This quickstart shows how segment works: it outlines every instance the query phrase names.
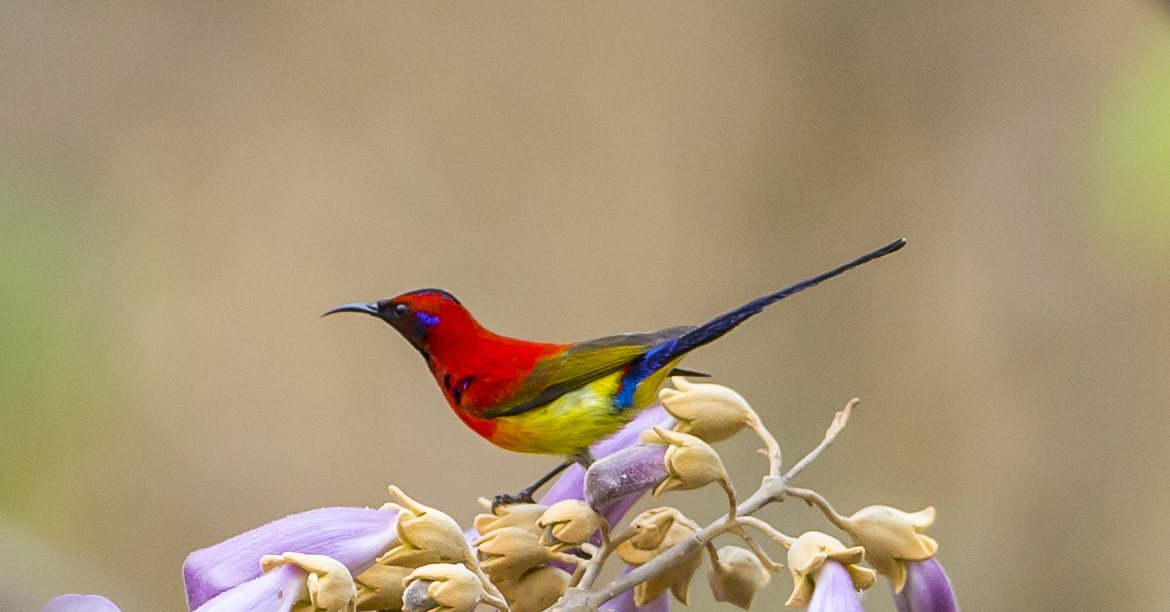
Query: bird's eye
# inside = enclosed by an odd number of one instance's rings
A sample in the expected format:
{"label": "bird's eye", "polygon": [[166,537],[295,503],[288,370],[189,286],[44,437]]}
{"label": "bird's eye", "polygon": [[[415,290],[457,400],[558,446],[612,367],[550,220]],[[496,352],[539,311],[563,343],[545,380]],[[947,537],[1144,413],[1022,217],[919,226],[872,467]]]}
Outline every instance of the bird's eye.
{"label": "bird's eye", "polygon": [[409,309],[408,305],[402,303],[395,305],[392,311],[394,318],[400,318],[404,316],[408,313]]}

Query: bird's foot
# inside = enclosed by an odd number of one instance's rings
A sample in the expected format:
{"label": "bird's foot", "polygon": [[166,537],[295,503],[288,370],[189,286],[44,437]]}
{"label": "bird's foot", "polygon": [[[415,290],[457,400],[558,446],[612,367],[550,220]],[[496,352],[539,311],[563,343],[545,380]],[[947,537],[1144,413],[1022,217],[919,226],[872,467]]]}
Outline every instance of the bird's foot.
{"label": "bird's foot", "polygon": [[596,460],[588,449],[571,457],[576,463],[580,464],[583,468],[588,469]]}
{"label": "bird's foot", "polygon": [[536,491],[579,459],[575,459],[560,464],[555,468],[547,473],[535,482],[523,489],[515,495],[505,494],[498,495],[493,498],[491,508],[493,515],[498,507],[512,504],[523,503],[535,503],[534,499],[534,495]]}
{"label": "bird's foot", "polygon": [[509,494],[500,494],[495,496],[492,501],[491,509],[494,514],[497,507],[523,503],[527,504],[534,503],[533,491],[525,489],[515,495]]}

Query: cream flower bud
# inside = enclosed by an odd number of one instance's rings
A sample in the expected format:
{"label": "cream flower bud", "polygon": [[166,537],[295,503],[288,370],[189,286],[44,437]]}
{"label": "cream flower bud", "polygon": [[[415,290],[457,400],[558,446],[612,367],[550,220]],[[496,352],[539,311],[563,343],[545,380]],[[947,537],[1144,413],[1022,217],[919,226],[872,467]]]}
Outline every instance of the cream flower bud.
{"label": "cream flower bud", "polygon": [[531,569],[515,580],[502,581],[497,585],[505,597],[512,612],[540,612],[549,608],[564,594],[570,577],[565,571],[551,566],[544,566]]}
{"label": "cream flower bud", "polygon": [[556,503],[549,507],[537,521],[537,525],[543,529],[540,540],[541,544],[552,547],[556,550],[580,545],[588,541],[602,526],[604,519],[584,501],[573,499],[568,499]]}
{"label": "cream flower bud", "polygon": [[875,583],[875,572],[858,564],[865,558],[865,549],[859,546],[848,548],[836,538],[820,532],[811,531],[803,534],[790,545],[788,552],[788,565],[794,581],[793,591],[785,605],[796,607],[807,606],[811,599],[817,574],[828,560],[835,561],[846,568],[856,590],[865,590]]}
{"label": "cream flower bud", "polygon": [[749,609],[756,592],[771,582],[771,574],[756,555],[747,549],[735,546],[725,546],[717,551],[718,560],[708,574],[709,583],[716,601],[726,602],[744,609]]}
{"label": "cream flower bud", "polygon": [[403,603],[404,579],[412,572],[411,568],[389,565],[376,564],[354,578],[358,588],[356,600],[358,610],[393,610],[401,608]]}
{"label": "cream flower bud", "polygon": [[638,565],[646,563],[659,553],[695,531],[694,523],[685,518],[678,510],[670,507],[661,507],[645,511],[633,519],[630,524],[630,528],[635,534],[617,547],[617,553],[627,564]]}
{"label": "cream flower bud", "polygon": [[911,514],[888,506],[875,505],[863,508],[844,520],[843,529],[848,532],[855,543],[865,548],[868,561],[877,571],[893,583],[895,592],[901,592],[906,582],[906,563],[925,560],[934,556],[938,548],[936,541],[921,533],[934,524],[935,511],[932,506]]}
{"label": "cream flower bud", "polygon": [[377,560],[379,564],[415,567],[436,563],[459,563],[465,560],[468,554],[466,539],[458,524],[447,514],[419,503],[406,495],[394,485],[388,488],[397,503],[387,505],[401,508],[401,513],[396,528],[401,544],[393,548]]}
{"label": "cream flower bud", "polygon": [[697,551],[681,562],[654,576],[645,582],[638,584],[633,590],[635,604],[639,606],[645,606],[656,599],[669,589],[673,596],[680,602],[687,606],[689,597],[689,585],[695,573],[700,566],[702,561],[701,551]]}
{"label": "cream flower bud", "polygon": [[261,568],[266,572],[281,566],[291,564],[305,570],[308,574],[306,581],[309,598],[314,608],[332,612],[352,612],[356,610],[356,587],[350,572],[347,567],[329,556],[304,554],[293,552],[286,552],[280,555],[266,555],[261,558]]}
{"label": "cream flower bud", "polygon": [[671,377],[675,389],[664,389],[659,392],[659,398],[664,408],[679,421],[673,430],[693,435],[711,443],[730,438],[746,425],[754,414],[747,402],[740,394],[729,388],[718,384],[692,383],[681,377]]}
{"label": "cream flower bud", "polygon": [[538,536],[527,529],[516,527],[507,527],[494,530],[476,540],[474,544],[479,549],[480,566],[489,576],[493,582],[517,579],[530,569],[548,562],[552,558],[549,549],[541,545]]}
{"label": "cream flower bud", "polygon": [[512,504],[500,505],[495,508],[494,513],[477,515],[474,520],[473,526],[480,535],[484,535],[493,530],[505,527],[520,527],[528,529],[537,534],[541,533],[541,528],[536,525],[538,520],[548,507],[543,504]]}
{"label": "cream flower bud", "polygon": [[656,498],[666,491],[697,489],[713,482],[726,481],[728,476],[719,456],[711,446],[695,436],[654,427],[653,431],[660,441],[668,445],[663,461],[668,475],[652,492],[652,496]]}
{"label": "cream flower bud", "polygon": [[[641,565],[648,562],[666,550],[697,532],[698,526],[673,508],[656,508],[642,513],[631,522],[630,528],[636,531],[634,536],[617,546],[616,552],[621,559],[631,565]],[[634,603],[642,607],[655,599],[668,589],[682,603],[687,604],[689,583],[701,563],[700,550],[682,562],[634,587]]]}
{"label": "cream flower bud", "polygon": [[484,596],[484,588],[479,578],[464,566],[451,564],[429,564],[413,570],[404,581],[405,588],[403,610],[407,612],[471,612]]}

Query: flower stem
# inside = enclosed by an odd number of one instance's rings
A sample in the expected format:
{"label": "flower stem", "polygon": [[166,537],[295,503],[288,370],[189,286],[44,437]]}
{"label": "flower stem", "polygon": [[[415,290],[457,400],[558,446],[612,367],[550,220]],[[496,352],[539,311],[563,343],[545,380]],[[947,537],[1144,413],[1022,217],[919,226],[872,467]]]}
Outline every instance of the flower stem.
{"label": "flower stem", "polygon": [[734,488],[728,478],[725,477],[720,479],[719,483],[726,494],[729,507],[727,518],[727,522],[734,522],[736,515],[737,503],[737,496]]}
{"label": "flower stem", "polygon": [[836,437],[845,426],[854,408],[860,403],[860,399],[854,398],[848,402],[844,409],[836,413],[820,444],[805,456],[784,475],[785,483],[789,482],[809,465],[826,449],[832,444]]}
{"label": "flower stem", "polygon": [[776,476],[780,476],[782,465],[782,451],[776,439],[764,425],[758,415],[752,410],[746,424],[752,429],[765,445],[765,449],[759,451],[769,459],[769,474]]}
{"label": "flower stem", "polygon": [[742,525],[746,525],[754,527],[762,532],[778,544],[786,548],[790,548],[795,539],[784,534],[767,523],[754,517],[746,516],[738,518],[738,522]]}
{"label": "flower stem", "polygon": [[479,565],[478,560],[472,550],[468,547],[465,554],[464,564],[478,577],[484,588],[484,592],[483,603],[495,608],[501,612],[509,612],[509,608],[506,599],[486,574]]}
{"label": "flower stem", "polygon": [[786,493],[791,496],[801,499],[811,506],[817,506],[832,524],[841,529],[845,530],[847,521],[846,517],[838,514],[826,499],[815,491],[808,489],[790,487],[786,487]]}
{"label": "flower stem", "polygon": [[598,553],[586,563],[584,572],[576,586],[582,589],[588,589],[596,579],[600,572],[602,566],[607,559],[619,545],[633,537],[637,533],[632,529],[627,529],[616,537],[607,540]]}

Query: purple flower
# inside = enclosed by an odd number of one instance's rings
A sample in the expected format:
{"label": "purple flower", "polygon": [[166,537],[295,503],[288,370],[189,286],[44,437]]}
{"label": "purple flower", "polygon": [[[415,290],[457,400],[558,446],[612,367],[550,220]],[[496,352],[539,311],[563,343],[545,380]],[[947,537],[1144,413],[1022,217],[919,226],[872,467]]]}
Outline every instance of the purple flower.
{"label": "purple flower", "polygon": [[848,532],[856,543],[865,547],[867,560],[881,574],[890,580],[895,592],[895,601],[900,612],[954,612],[958,609],[952,586],[942,567],[934,557],[938,550],[938,542],[923,533],[935,522],[936,512],[932,506],[911,514],[888,506],[874,505],[859,510],[849,517],[838,517],[843,529]]}
{"label": "purple flower", "polygon": [[906,571],[906,581],[901,592],[894,595],[898,612],[958,612],[958,607],[952,586],[948,577],[935,556],[926,560],[907,563]]}
{"label": "purple flower", "polygon": [[[629,448],[639,446],[642,433],[654,426],[671,427],[675,421],[660,405],[644,410],[632,421],[612,436],[597,443],[590,450],[599,463],[607,457]],[[549,505],[565,499],[585,499],[586,470],[579,465],[572,465],[552,486],[539,503]],[[593,506],[605,516],[610,525],[615,525],[636,502],[642,492],[656,484],[652,482],[648,487],[636,491],[632,489],[620,499],[616,496],[607,497],[606,502],[611,505],[605,508]],[[600,489],[596,495],[601,496]]]}
{"label": "purple flower", "polygon": [[189,608],[198,608],[221,593],[261,576],[260,560],[263,555],[293,552],[330,556],[347,567],[355,575],[372,565],[375,559],[398,542],[396,531],[398,511],[343,507],[334,507],[311,510],[277,520],[207,548],[190,553],[184,564],[183,571]]}
{"label": "purple flower", "polygon": [[[549,507],[564,500],[586,500],[586,470],[578,464],[568,468],[539,501],[539,505],[513,505],[496,511],[495,515],[481,515],[476,522],[477,529],[467,530],[466,535],[469,542],[475,541],[478,535],[485,535],[479,530],[489,531],[509,526],[535,526],[537,520]],[[660,405],[643,411],[618,432],[592,446],[589,451],[596,460],[594,467],[609,457],[632,447],[640,448],[641,434],[654,426],[671,427],[675,421]],[[636,487],[626,487],[617,492],[602,493],[603,487],[596,487],[597,495],[604,498],[605,508],[590,504],[602,514],[610,525],[616,525],[643,493],[665,477],[662,458],[666,447],[658,447],[650,450],[658,455],[657,463],[663,477]],[[640,610],[634,606],[632,592],[613,599],[605,609],[620,612]],[[667,594],[641,609],[651,612],[668,611]],[[553,562],[552,566],[571,571],[573,568]],[[620,474],[614,474],[614,478],[620,478]]]}
{"label": "purple flower", "polygon": [[811,600],[808,607],[808,612],[863,612],[857,591],[855,589],[853,579],[844,565],[832,560],[827,560],[817,572]]}
{"label": "purple flower", "polygon": [[875,582],[876,574],[874,570],[859,565],[865,557],[865,550],[859,546],[846,548],[839,540],[821,532],[811,531],[802,534],[788,544],[788,568],[794,579],[793,591],[785,605],[795,607],[809,606],[810,612],[862,612],[857,591],[869,589]]}
{"label": "purple flower", "polygon": [[[586,482],[593,482],[592,490],[599,503],[589,503],[605,517],[609,525],[616,525],[641,496],[666,476],[662,458],[666,447],[644,447],[640,445],[642,433],[654,427],[671,427],[675,421],[661,406],[654,406],[643,411],[632,421],[612,436],[595,444],[590,450],[596,460],[594,467],[602,464],[606,483],[614,483],[614,489],[607,493],[599,478],[600,472],[588,477],[586,469],[579,465],[570,466],[541,499],[540,503],[548,505],[567,499],[587,500]],[[667,612],[669,608],[669,593],[665,593],[647,605],[640,608],[634,604],[632,590],[624,593],[603,605],[603,611],[622,612]],[[607,469],[621,465],[638,472],[637,485],[617,485],[621,480],[620,472]],[[653,454],[657,454],[657,469],[662,470],[662,477],[650,482],[653,472]],[[613,457],[613,461],[603,464],[606,458],[622,453],[624,457]]]}
{"label": "purple flower", "polygon": [[626,448],[594,463],[586,473],[584,485],[585,499],[598,512],[622,515],[644,493],[666,479],[667,475],[664,459],[667,449],[665,445],[638,446]]}
{"label": "purple flower", "polygon": [[41,612],[120,612],[118,607],[105,597],[98,595],[67,594],[55,597],[42,607]]}
{"label": "purple flower", "polygon": [[195,612],[234,612],[244,610],[255,612],[288,612],[306,593],[307,572],[296,565],[288,564],[279,567],[254,579],[242,583],[215,596],[197,608]]}

